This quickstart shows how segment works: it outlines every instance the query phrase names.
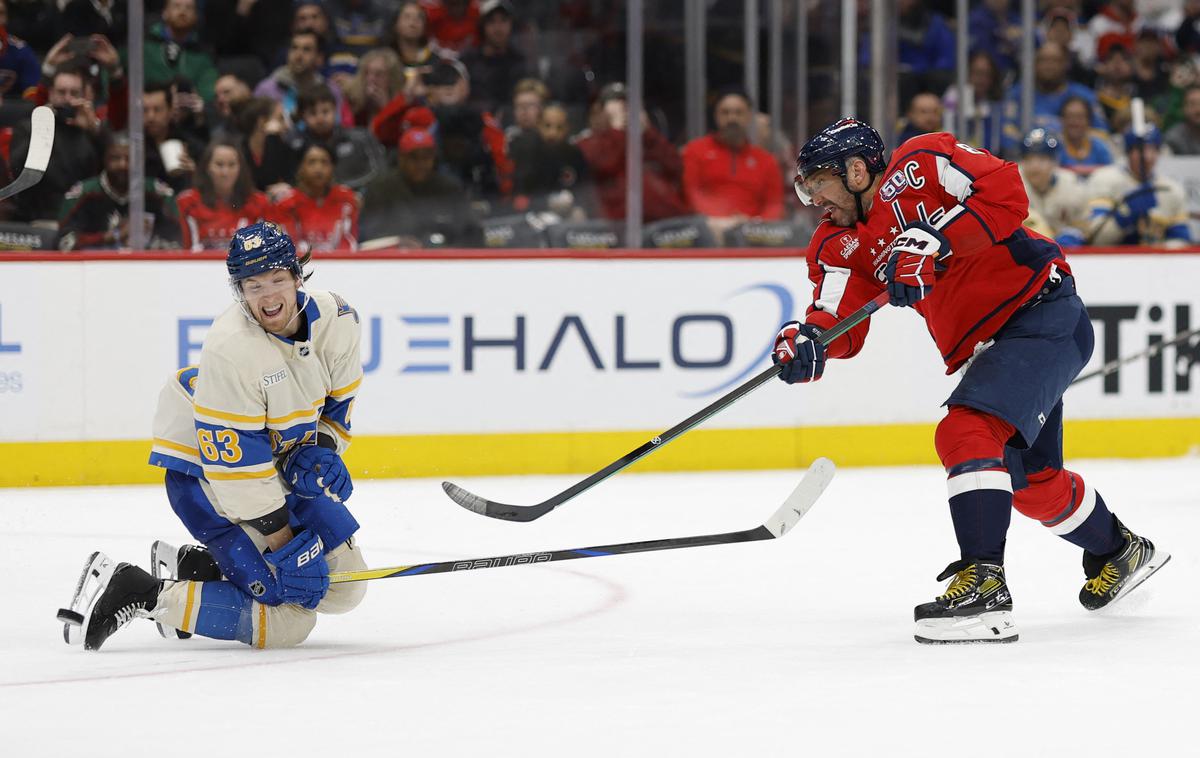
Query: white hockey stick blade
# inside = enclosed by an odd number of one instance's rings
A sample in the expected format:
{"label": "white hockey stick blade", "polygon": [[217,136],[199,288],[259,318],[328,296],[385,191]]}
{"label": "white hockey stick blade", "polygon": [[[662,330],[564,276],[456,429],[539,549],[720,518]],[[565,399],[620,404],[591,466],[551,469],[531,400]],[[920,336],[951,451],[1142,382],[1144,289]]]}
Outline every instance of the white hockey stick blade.
{"label": "white hockey stick blade", "polygon": [[817,458],[810,466],[800,483],[775,513],[763,524],[776,538],[780,538],[794,527],[812,507],[832,480],[836,469],[834,463],[826,458]]}
{"label": "white hockey stick blade", "polygon": [[17,179],[8,185],[0,189],[0,200],[8,198],[32,187],[42,180],[53,148],[55,132],[54,112],[48,106],[39,106],[32,111],[30,140],[24,167]]}
{"label": "white hockey stick blade", "polygon": [[53,146],[55,134],[55,120],[53,110],[46,106],[39,106],[32,111],[31,120],[32,126],[30,144],[27,154],[24,168],[42,172],[46,170]]}

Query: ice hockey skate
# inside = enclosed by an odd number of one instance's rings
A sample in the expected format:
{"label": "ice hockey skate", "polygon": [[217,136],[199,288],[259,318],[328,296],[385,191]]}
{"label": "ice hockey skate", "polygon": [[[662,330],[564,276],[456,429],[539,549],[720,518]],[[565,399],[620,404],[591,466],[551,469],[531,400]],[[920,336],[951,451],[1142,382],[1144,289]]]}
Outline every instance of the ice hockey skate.
{"label": "ice hockey skate", "polygon": [[950,564],[936,579],[942,581],[952,577],[946,591],[932,602],[917,606],[914,610],[916,641],[926,644],[982,643],[1006,643],[1018,640],[1018,632],[1012,617],[1012,598],[1005,580],[1003,567],[997,564],[961,560]]}
{"label": "ice hockey skate", "polygon": [[135,617],[150,618],[162,583],[139,567],[126,563],[116,563],[104,553],[95,552],[88,559],[81,574],[69,608],[59,610],[57,618],[64,622],[64,640],[69,644],[83,644],[87,650],[98,650],[109,637]]}
{"label": "ice hockey skate", "polygon": [[1107,556],[1097,556],[1085,551],[1083,558],[1083,565],[1087,580],[1079,595],[1080,603],[1089,610],[1099,610],[1108,606],[1131,592],[1170,560],[1170,554],[1158,548],[1149,540],[1133,533],[1117,519],[1117,525],[1126,542],[1123,548],[1115,554]]}
{"label": "ice hockey skate", "polygon": [[[207,549],[199,545],[185,545],[178,548],[162,540],[157,540],[152,544],[151,557],[151,573],[154,578],[163,581],[216,581],[222,578],[221,571]],[[159,632],[165,638],[188,639],[193,635],[155,622]]]}

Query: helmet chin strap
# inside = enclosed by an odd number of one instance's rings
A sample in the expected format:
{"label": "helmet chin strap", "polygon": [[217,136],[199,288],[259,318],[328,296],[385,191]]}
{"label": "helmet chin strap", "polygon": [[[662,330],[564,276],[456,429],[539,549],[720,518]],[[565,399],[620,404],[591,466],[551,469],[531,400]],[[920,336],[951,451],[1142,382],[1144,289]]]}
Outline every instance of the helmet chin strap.
{"label": "helmet chin strap", "polygon": [[865,189],[858,191],[851,190],[848,180],[848,167],[842,174],[842,183],[846,190],[854,197],[856,208],[856,223],[863,222],[866,220],[866,214],[863,203],[862,197],[870,188],[874,181],[875,173],[868,172],[869,181]]}
{"label": "helmet chin strap", "polygon": [[304,311],[311,299],[310,295],[306,291],[303,286],[298,287],[298,292],[304,296],[304,300],[297,309],[293,316],[285,324],[282,330],[286,332],[293,322],[297,320]]}

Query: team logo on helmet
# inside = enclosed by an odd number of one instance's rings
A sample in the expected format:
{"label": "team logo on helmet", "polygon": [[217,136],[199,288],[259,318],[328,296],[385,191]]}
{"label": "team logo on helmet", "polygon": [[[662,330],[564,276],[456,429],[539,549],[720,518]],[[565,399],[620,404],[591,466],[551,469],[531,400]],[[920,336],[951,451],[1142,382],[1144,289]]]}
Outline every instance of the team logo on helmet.
{"label": "team logo on helmet", "polygon": [[249,251],[261,247],[263,243],[263,238],[259,235],[253,235],[243,240],[243,251]]}

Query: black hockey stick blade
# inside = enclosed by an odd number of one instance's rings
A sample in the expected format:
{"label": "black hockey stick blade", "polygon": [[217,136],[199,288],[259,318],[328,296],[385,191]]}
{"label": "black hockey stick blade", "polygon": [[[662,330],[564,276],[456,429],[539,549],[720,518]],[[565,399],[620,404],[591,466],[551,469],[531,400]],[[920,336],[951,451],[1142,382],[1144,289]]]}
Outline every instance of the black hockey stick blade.
{"label": "black hockey stick blade", "polygon": [[354,571],[330,572],[330,583],[338,583],[530,564],[623,554],[667,550],[781,538],[789,532],[812,507],[831,481],[836,468],[830,459],[819,458],[812,463],[799,484],[777,509],[762,524],[746,530],[726,533],[643,541],[579,548],[450,561]]}
{"label": "black hockey stick blade", "polygon": [[55,132],[54,112],[48,106],[39,106],[33,110],[31,117],[31,134],[24,167],[17,179],[8,185],[0,189],[0,200],[6,199],[32,187],[39,183],[44,175],[52,151]]}
{"label": "black hockey stick blade", "polygon": [[[622,470],[690,430],[751,392],[778,376],[781,367],[772,365],[693,415],[567,489],[540,503],[532,505],[514,505],[486,499],[448,481],[442,483],[443,489],[450,498],[462,507],[484,516],[508,521],[521,522],[533,521]],[[859,324],[888,303],[888,294],[883,292],[821,335],[820,343],[828,345]]]}

